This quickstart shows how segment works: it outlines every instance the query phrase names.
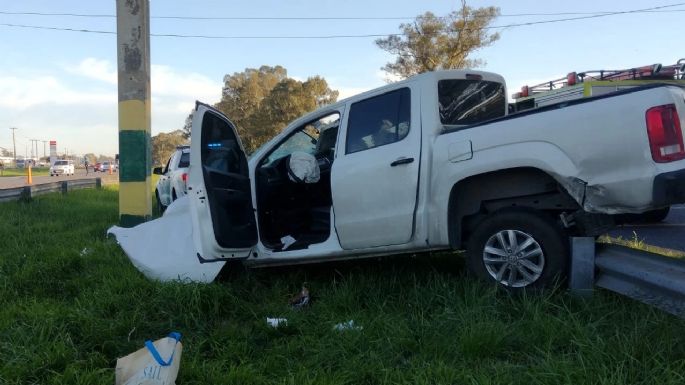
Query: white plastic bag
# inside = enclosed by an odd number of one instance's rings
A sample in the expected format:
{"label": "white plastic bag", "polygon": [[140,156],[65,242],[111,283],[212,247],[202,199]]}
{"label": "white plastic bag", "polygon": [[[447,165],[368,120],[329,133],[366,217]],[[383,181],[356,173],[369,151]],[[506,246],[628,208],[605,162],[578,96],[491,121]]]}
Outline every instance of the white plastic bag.
{"label": "white plastic bag", "polygon": [[133,353],[118,359],[115,372],[115,385],[171,385],[175,384],[179,368],[182,351],[181,334],[176,332],[172,332],[166,337],[153,342],[149,340],[145,342],[146,346]]}

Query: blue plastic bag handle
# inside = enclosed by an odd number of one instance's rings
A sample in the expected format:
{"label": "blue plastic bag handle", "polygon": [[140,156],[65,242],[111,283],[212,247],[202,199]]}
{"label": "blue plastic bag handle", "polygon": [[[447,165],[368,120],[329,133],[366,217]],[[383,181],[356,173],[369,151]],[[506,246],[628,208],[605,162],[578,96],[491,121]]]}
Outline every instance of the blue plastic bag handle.
{"label": "blue plastic bag handle", "polygon": [[145,345],[150,352],[150,353],[159,365],[164,366],[168,366],[172,363],[175,351],[175,347],[181,339],[181,334],[177,332],[171,332],[168,336],[169,338],[173,338],[176,342],[174,346],[174,350],[172,351],[171,355],[167,361],[163,360],[159,353],[152,342],[153,341],[147,340],[145,343]]}

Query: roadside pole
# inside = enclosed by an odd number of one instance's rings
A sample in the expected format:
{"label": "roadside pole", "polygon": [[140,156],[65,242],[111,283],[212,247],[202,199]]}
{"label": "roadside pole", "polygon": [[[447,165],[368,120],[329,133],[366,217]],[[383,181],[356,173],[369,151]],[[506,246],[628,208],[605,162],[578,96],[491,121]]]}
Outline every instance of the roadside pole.
{"label": "roadside pole", "polygon": [[132,227],[151,218],[152,209],[150,181],[151,167],[150,129],[151,125],[150,73],[149,0],[116,0],[117,14],[118,93],[119,145],[120,162],[119,177],[120,184],[119,193],[119,203],[120,225],[124,227]]}

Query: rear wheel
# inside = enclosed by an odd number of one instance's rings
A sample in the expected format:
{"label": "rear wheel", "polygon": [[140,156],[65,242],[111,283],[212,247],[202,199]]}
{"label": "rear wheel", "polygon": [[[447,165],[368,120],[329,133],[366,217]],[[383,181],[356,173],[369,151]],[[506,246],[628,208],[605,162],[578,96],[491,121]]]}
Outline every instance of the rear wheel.
{"label": "rear wheel", "polygon": [[564,279],[567,273],[569,253],[568,239],[560,226],[542,212],[530,210],[509,210],[492,213],[478,225],[469,238],[467,248],[469,269],[479,278],[499,284],[508,289],[519,290],[526,288],[537,288],[551,285],[558,279]]}

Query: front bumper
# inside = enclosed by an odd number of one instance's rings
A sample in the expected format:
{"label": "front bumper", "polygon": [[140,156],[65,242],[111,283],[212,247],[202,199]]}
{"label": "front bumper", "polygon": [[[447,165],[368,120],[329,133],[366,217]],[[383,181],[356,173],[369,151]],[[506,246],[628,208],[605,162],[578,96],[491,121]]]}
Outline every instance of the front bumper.
{"label": "front bumper", "polygon": [[685,169],[681,170],[660,174],[655,177],[653,184],[653,204],[656,206],[666,206],[681,203],[685,203]]}

